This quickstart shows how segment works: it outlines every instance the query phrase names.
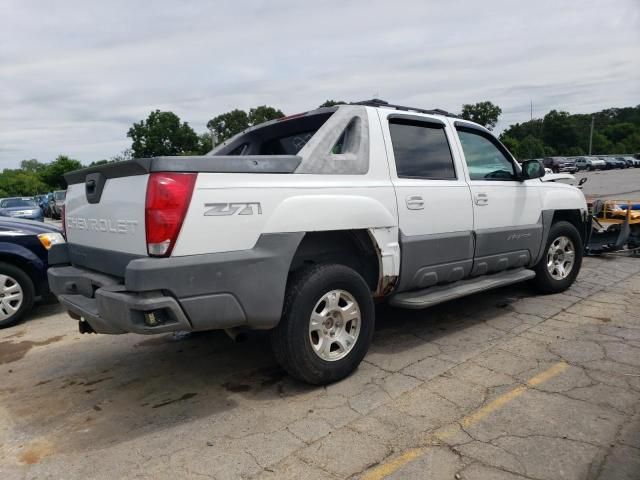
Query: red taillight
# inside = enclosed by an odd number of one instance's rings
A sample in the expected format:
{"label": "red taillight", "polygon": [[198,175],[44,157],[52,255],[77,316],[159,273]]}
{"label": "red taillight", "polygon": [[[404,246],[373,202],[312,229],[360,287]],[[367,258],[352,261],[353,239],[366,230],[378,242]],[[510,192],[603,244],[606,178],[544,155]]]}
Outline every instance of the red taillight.
{"label": "red taillight", "polygon": [[196,173],[173,173],[159,172],[150,174],[147,187],[145,213],[146,237],[148,254],[152,256],[169,256],[174,246],[182,225],[183,220],[190,202],[197,175]]}

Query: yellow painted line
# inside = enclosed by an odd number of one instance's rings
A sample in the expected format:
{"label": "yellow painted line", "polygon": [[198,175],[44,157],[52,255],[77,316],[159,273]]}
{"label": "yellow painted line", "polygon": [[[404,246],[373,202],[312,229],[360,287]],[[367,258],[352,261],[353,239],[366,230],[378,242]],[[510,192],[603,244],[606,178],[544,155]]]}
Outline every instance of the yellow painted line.
{"label": "yellow painted line", "polygon": [[363,478],[363,480],[380,480],[390,475],[405,465],[422,455],[422,448],[413,448],[404,452],[399,456],[385,463],[380,465],[368,473]]}
{"label": "yellow painted line", "polygon": [[541,384],[547,381],[561,373],[568,368],[568,364],[563,362],[559,362],[551,367],[547,370],[531,378],[527,383],[527,385],[532,386],[536,386]]}
{"label": "yellow painted line", "polygon": [[[479,409],[459,420],[458,424],[465,428],[472,426],[476,424],[492,413],[498,410],[523,394],[529,387],[533,387],[543,383],[558,375],[568,368],[567,364],[563,362],[559,362],[543,372],[538,374],[527,381],[526,385],[521,385],[498,397]],[[381,480],[399,470],[400,468],[414,460],[423,454],[424,449],[420,448],[415,448],[405,451],[400,455],[374,468],[363,476],[361,480]],[[437,435],[439,439],[444,440],[454,434],[457,430],[457,424],[443,428]]]}

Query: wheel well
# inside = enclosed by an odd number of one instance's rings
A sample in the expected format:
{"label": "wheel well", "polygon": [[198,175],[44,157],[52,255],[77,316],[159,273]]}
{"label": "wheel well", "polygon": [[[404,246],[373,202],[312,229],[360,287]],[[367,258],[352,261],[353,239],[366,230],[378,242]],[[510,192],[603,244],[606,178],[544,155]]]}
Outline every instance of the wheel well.
{"label": "wheel well", "polygon": [[366,230],[308,232],[300,243],[291,263],[289,275],[308,265],[327,263],[338,263],[351,267],[362,275],[372,291],[377,290],[379,275],[379,261],[376,246]]}
{"label": "wheel well", "polygon": [[582,239],[583,245],[586,245],[587,237],[587,230],[586,232],[587,225],[582,216],[581,211],[576,209],[577,210],[555,210],[553,218],[552,223],[555,223],[559,221],[566,221],[574,225],[578,231]]}
{"label": "wheel well", "polygon": [[42,284],[40,285],[33,268],[29,263],[29,262],[21,257],[13,255],[0,254],[0,262],[7,263],[19,268],[25,272],[32,282],[37,295],[41,293]]}

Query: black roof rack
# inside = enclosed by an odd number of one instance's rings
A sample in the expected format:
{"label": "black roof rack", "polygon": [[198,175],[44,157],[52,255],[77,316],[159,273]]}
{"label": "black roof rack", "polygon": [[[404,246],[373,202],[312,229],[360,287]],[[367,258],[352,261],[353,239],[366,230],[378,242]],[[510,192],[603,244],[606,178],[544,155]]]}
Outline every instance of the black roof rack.
{"label": "black roof rack", "polygon": [[359,105],[375,107],[379,107],[390,108],[403,111],[411,111],[428,114],[439,115],[451,117],[456,118],[460,118],[459,115],[453,114],[444,110],[440,109],[434,109],[430,110],[413,107],[404,106],[392,104],[380,99],[371,99],[369,100],[360,101],[349,103],[352,105]]}

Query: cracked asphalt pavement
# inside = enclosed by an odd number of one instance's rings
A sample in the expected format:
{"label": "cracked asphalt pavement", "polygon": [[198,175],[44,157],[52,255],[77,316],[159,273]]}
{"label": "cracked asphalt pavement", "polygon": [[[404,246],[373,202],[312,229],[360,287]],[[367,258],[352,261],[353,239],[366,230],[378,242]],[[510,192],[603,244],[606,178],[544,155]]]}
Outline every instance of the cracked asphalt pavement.
{"label": "cracked asphalt pavement", "polygon": [[294,381],[276,365],[263,332],[238,345],[219,332],[195,335],[125,336],[79,335],[75,324],[58,305],[40,305],[28,321],[0,332],[0,475],[2,479],[62,478],[66,479],[111,478],[168,479],[182,478],[331,479],[342,478],[525,479],[639,479],[640,473],[640,258],[587,258],[577,282],[570,290],[560,295],[536,296],[524,285],[495,290],[419,312],[380,307],[373,346],[355,375],[323,389]]}

